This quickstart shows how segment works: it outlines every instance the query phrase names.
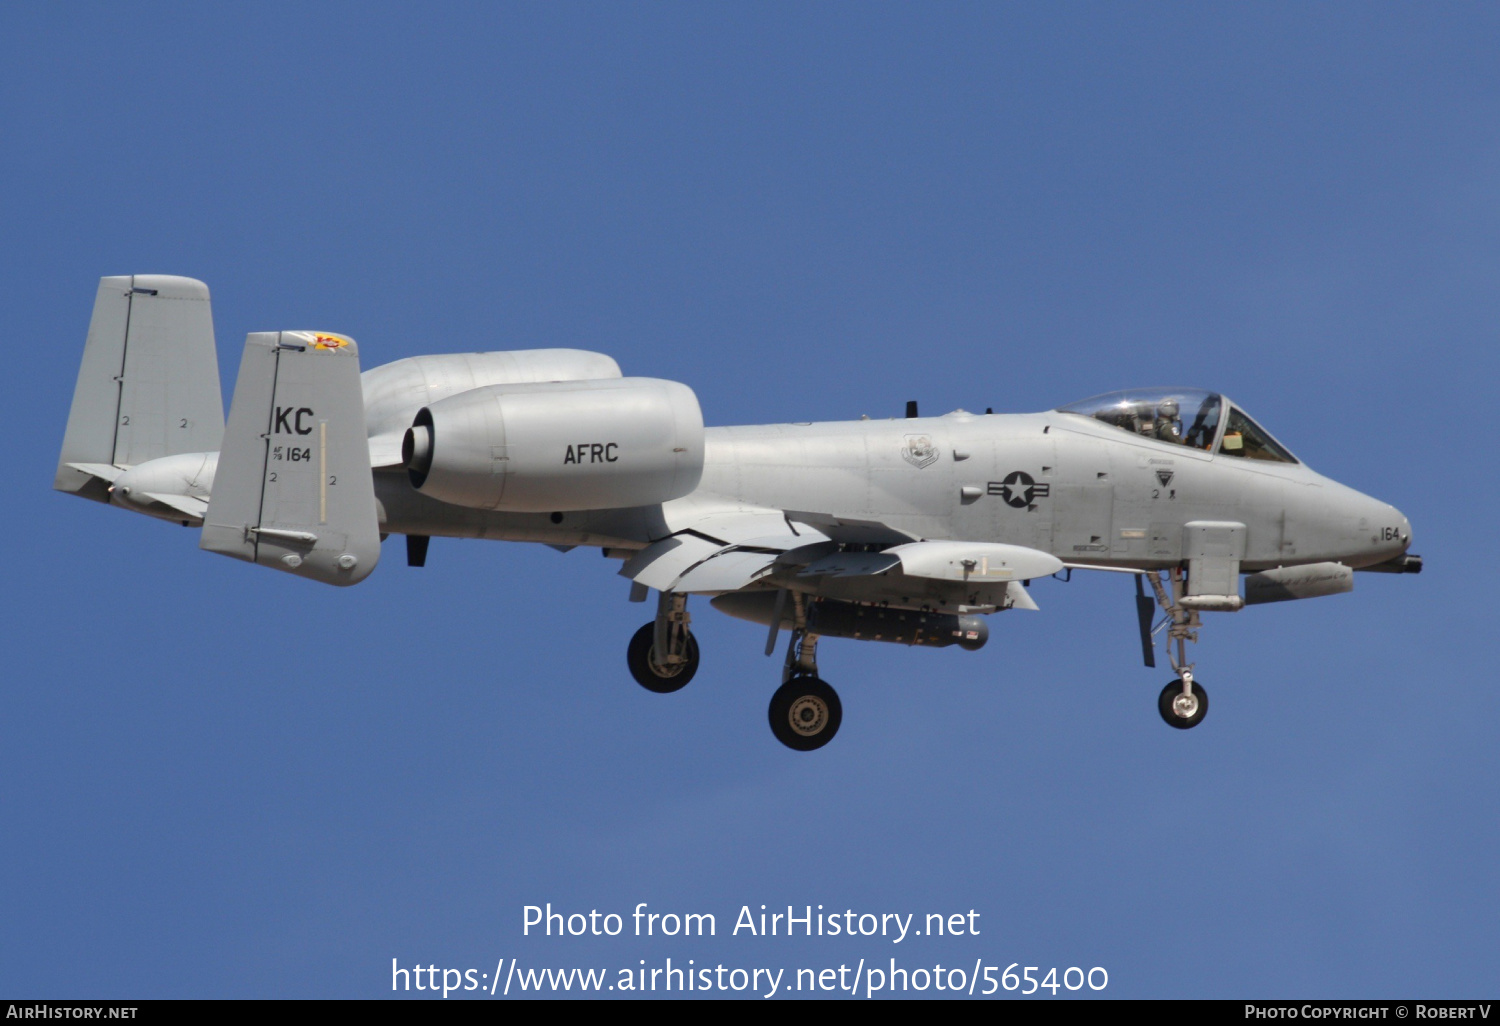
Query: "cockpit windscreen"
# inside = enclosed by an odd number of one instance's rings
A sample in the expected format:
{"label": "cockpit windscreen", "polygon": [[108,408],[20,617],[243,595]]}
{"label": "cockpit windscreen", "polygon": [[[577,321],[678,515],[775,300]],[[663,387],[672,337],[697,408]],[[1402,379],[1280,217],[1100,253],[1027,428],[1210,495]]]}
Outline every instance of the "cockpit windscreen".
{"label": "cockpit windscreen", "polygon": [[1231,405],[1224,435],[1219,448],[1221,455],[1273,462],[1294,463],[1298,462],[1290,453],[1236,406]]}
{"label": "cockpit windscreen", "polygon": [[1115,392],[1093,397],[1059,408],[1059,412],[1066,412],[1091,417],[1136,435],[1207,451],[1212,447],[1219,425],[1223,401],[1219,394],[1195,389],[1176,389],[1162,388]]}

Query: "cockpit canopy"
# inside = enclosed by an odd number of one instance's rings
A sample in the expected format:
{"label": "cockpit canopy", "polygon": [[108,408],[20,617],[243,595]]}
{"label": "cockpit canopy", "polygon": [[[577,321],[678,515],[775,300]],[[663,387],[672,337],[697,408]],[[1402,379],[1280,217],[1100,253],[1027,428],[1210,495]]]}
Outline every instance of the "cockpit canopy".
{"label": "cockpit canopy", "polygon": [[1058,412],[1087,416],[1136,435],[1226,456],[1287,463],[1298,463],[1290,453],[1240,409],[1219,394],[1196,389],[1155,388],[1107,393],[1058,408]]}

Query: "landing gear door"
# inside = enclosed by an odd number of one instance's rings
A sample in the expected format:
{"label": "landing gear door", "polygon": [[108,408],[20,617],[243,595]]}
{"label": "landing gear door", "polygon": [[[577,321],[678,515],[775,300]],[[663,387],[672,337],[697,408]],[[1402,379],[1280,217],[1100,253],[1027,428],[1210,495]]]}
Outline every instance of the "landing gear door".
{"label": "landing gear door", "polygon": [[1247,530],[1243,522],[1191,521],[1184,525],[1184,556],[1188,563],[1188,581],[1187,594],[1191,596],[1237,596],[1240,563],[1246,552]]}

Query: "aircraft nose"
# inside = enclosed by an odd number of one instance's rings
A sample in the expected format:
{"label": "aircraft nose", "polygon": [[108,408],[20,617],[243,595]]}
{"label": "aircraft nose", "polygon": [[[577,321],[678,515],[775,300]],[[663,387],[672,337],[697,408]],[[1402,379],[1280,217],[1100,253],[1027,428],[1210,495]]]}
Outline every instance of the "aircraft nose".
{"label": "aircraft nose", "polygon": [[1403,555],[1410,547],[1412,540],[1412,528],[1409,519],[1392,505],[1376,500],[1369,521],[1374,528],[1372,541],[1380,552],[1388,558],[1393,559]]}

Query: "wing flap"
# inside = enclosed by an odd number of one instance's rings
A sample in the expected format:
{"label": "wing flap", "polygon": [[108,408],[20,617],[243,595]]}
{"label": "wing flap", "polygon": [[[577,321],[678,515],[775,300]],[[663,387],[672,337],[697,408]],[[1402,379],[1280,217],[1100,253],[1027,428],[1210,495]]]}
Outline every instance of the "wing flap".
{"label": "wing flap", "polygon": [[676,592],[712,594],[737,591],[771,572],[777,557],[776,553],[748,550],[721,550],[683,574],[669,589]]}
{"label": "wing flap", "polygon": [[680,577],[690,569],[719,552],[724,546],[719,543],[691,534],[678,534],[658,541],[637,553],[622,566],[620,574],[636,582],[661,591],[670,591]]}
{"label": "wing flap", "polygon": [[619,573],[639,583],[661,591],[705,593],[719,593],[740,589],[769,573],[791,551],[830,543],[827,536],[806,526],[790,524],[782,514],[769,511],[765,513],[733,513],[712,515],[693,520],[691,528],[647,546],[624,564]]}

